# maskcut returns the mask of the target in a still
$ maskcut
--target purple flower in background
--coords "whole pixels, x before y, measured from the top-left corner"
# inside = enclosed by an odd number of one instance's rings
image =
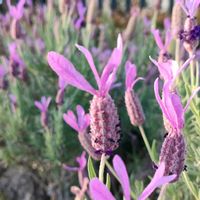
[[[51,101],[51,97],[45,98],[47,97],[43,96],[41,97],[41,101],[35,101],[34,103],[37,108],[41,111],[41,123],[44,128],[46,128],[48,125],[48,108]]]
[[[123,190],[123,193],[125,200],[130,200],[130,185],[128,176],[126,168],[124,163],[121,158],[117,155],[115,155],[115,156],[113,159],[113,166],[116,173],[118,177]],[[115,198],[105,185],[97,178],[93,178],[90,182],[89,186],[92,199],[95,200],[115,200]]]
[[[82,2],[83,1],[78,1],[77,5],[77,9],[79,17],[76,21],[75,23],[75,27],[76,29],[80,29],[84,21],[84,17],[86,10],[86,6],[85,8]]]
[[[185,62],[181,67],[179,67],[177,62],[176,61],[171,59],[167,60],[167,62],[160,62],[155,60],[150,57],[150,60],[157,66],[160,73],[160,75],[164,80],[165,83],[169,81],[171,81],[171,83],[173,83],[183,70],[190,64],[191,60],[193,60],[195,56],[193,55],[187,60]]]
[[[17,108],[17,99],[15,95],[11,94],[9,94],[9,96],[11,107],[12,112],[15,113]]]
[[[14,77],[18,77],[23,80],[26,80],[27,79],[27,75],[24,61],[21,59],[17,51],[17,45],[14,41],[13,43],[9,44],[9,52],[10,56],[9,57],[10,63],[10,67],[11,73]]]
[[[76,162],[77,162],[79,166],[77,167],[71,167],[65,164],[63,164],[63,168],[66,170],[71,171],[83,171],[85,168],[87,163],[86,156],[86,152],[84,152],[81,154],[82,155],[76,158]]]
[[[165,169],[165,165],[164,163],[160,163],[160,164],[153,177],[151,181],[147,186],[142,193],[138,198],[138,200],[143,200],[147,199],[156,188],[169,183],[172,181],[176,178],[176,175],[175,174],[167,176],[164,176]]]
[[[185,12],[187,16],[191,17],[189,18],[194,18],[197,11],[198,7],[200,3],[200,0],[189,0],[183,1],[185,0],[177,0],[176,2],[180,3],[181,6]]]
[[[74,113],[70,110],[65,114],[63,116],[65,122],[75,130],[78,132],[78,137],[79,141],[82,146],[92,158],[96,160],[100,160],[101,156],[95,152],[97,151],[92,147],[91,143],[91,139],[90,135],[87,131],[87,129],[90,123],[90,118],[89,114],[86,114],[82,106],[78,105],[77,105],[76,109],[77,113],[77,118]]]
[[[26,0],[19,0],[18,4],[15,6],[13,6],[11,5],[11,1],[10,0],[6,0],[8,8],[9,8],[9,12],[12,17],[17,20],[21,19],[24,13],[24,6],[26,2]]]
[[[8,84],[8,83],[5,78],[5,77],[7,73],[7,72],[3,66],[1,64],[0,67],[0,89],[6,90],[5,89],[7,88]]]
[[[58,83],[59,89],[56,96],[56,102],[58,105],[62,105],[64,101],[64,95],[65,89],[67,85],[66,81],[65,81],[61,78],[59,78]]]
[[[81,134],[81,133],[85,132],[90,123],[90,118],[89,114],[86,114],[82,106],[78,105],[77,105],[76,109],[77,113],[77,119],[74,113],[70,110],[65,114],[64,113],[63,117],[66,123],[79,133]]]

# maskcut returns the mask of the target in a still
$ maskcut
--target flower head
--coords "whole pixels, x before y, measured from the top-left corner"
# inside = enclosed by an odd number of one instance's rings
[[[178,4],[179,2],[181,6],[185,12],[190,18],[194,18],[197,10],[200,3],[200,0],[189,0],[185,1],[181,0],[177,0]]]
[[[74,113],[70,110],[65,114],[64,113],[63,117],[66,123],[79,133],[84,132],[86,130],[90,123],[90,118],[89,114],[86,114],[82,106],[78,105],[77,105],[76,109],[77,113],[77,119]]]
[[[45,112],[44,113],[48,111],[48,108],[51,101],[51,97],[46,98],[45,96],[42,96],[41,99],[40,103],[39,101],[35,101],[35,105],[41,112]]]
[[[84,150],[81,155],[82,156],[78,156],[76,159],[77,164],[78,162],[78,167],[71,167],[65,164],[63,164],[63,168],[66,170],[71,171],[83,171],[85,169],[87,162],[86,157],[86,153]]]
[[[121,61],[122,55],[122,40],[120,34],[118,37],[118,42],[117,46],[113,51],[110,58],[103,71],[101,77],[99,75],[94,64],[94,62],[92,56],[88,50],[82,46],[78,45],[75,46],[83,53],[87,60],[93,73],[97,83],[98,87],[98,91],[94,89],[91,85],[75,68],[72,63],[63,56],[55,52],[49,52],[47,57],[50,67],[55,71],[57,75],[63,78],[67,83],[71,85],[87,92],[93,95],[97,95],[104,96],[108,93],[112,85],[115,80],[117,69]]]
[[[8,5],[10,15],[17,20],[21,19],[24,13],[24,6],[26,2],[26,0],[19,0],[18,4],[16,6],[12,6],[10,0],[5,1],[7,2],[7,7]]]
[[[184,108],[181,102],[181,99],[176,92],[172,92],[170,89],[171,83],[170,81],[165,84],[164,84],[162,92],[163,92],[162,99],[161,98],[159,94],[158,82],[158,78],[157,78],[154,83],[154,90],[156,99],[159,104],[164,116],[170,124],[172,128],[178,131],[179,134],[181,129],[182,130],[184,126],[184,115],[192,99],[195,95],[200,89],[200,87],[195,90],[194,91],[188,101],[185,107]]]
[[[167,176],[164,176],[165,169],[165,165],[163,161],[159,166],[154,175],[151,181],[147,186],[142,193],[138,198],[138,200],[143,200],[147,199],[156,188],[169,183],[175,179],[176,177],[176,175],[175,174]]]

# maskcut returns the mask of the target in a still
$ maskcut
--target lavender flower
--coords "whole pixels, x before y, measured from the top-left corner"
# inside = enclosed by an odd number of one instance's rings
[[[26,80],[27,78],[27,74],[25,64],[24,62],[20,57],[17,51],[17,45],[14,41],[13,43],[9,44],[9,50],[10,58],[9,56],[10,64],[10,68],[11,74],[15,77],[17,77],[23,80]]]
[[[62,105],[64,101],[64,95],[65,89],[67,85],[66,81],[65,81],[62,79],[60,77],[58,83],[59,89],[56,96],[56,102],[58,105]]]
[[[72,111],[70,110],[65,114],[63,116],[65,122],[75,130],[78,132],[78,137],[79,141],[82,146],[88,153],[92,158],[96,160],[100,160],[100,155],[96,153],[96,150],[92,147],[91,142],[91,138],[88,132],[87,133],[87,129],[90,123],[90,118],[89,114],[85,114],[85,112],[83,108],[79,105],[76,107],[77,113],[77,119],[76,117]]]
[[[127,61],[125,67],[126,65],[126,83],[125,100],[126,108],[132,125],[137,126],[142,125],[144,122],[145,118],[143,110],[140,102],[138,96],[134,92],[132,89],[137,82],[137,81],[142,80],[144,79],[140,77],[136,79],[137,71],[136,72],[136,67],[133,63],[132,65],[131,62]]]
[[[165,164],[163,161],[159,166],[154,175],[154,176],[151,181],[148,185],[143,191],[142,193],[138,198],[138,200],[143,200],[147,199],[156,188],[169,183],[175,179],[176,178],[176,174],[171,175],[167,176],[164,176],[165,168]]]
[[[84,151],[79,158],[78,156],[76,159],[76,163],[77,162],[79,166],[77,167],[71,167],[65,164],[63,164],[63,167],[65,170],[78,172],[79,182],[81,189],[80,188],[76,186],[72,186],[71,188],[71,192],[76,195],[75,200],[80,200],[84,199],[85,193],[87,191],[87,187],[89,182],[88,178],[84,177],[84,172],[87,162],[86,158],[86,154]]]
[[[77,5],[77,9],[79,17],[76,21],[75,23],[75,27],[76,29],[80,29],[84,22],[84,17],[86,10],[86,6],[85,8],[82,2],[83,1],[78,1]]]
[[[166,34],[165,35],[165,40],[163,44],[162,39],[162,37],[161,39],[160,33],[158,29],[155,30],[154,28],[152,31],[152,33],[156,42],[156,43],[159,48],[159,61],[165,62],[166,61],[170,58],[170,56],[168,52],[168,48],[170,44],[172,39],[171,35],[170,26],[171,26],[170,22],[168,18],[167,17],[164,21],[164,25]]]
[[[41,112],[41,123],[44,128],[48,127],[48,108],[51,101],[51,97],[46,98],[45,96],[42,96],[41,99],[40,103],[39,101],[35,101],[35,105]]]
[[[113,166],[116,173],[120,181],[122,187],[125,200],[130,200],[130,185],[128,176],[126,168],[124,163],[122,159],[117,155],[116,154],[113,160]],[[93,178],[90,182],[89,187],[90,188],[91,198],[94,200],[115,200],[115,198],[105,185],[97,178]]]
[[[115,80],[117,69],[121,61],[122,55],[122,40],[119,34],[117,48],[114,49],[109,60],[104,69],[102,73],[101,78],[99,75],[94,64],[93,58],[88,50],[82,46],[76,45],[79,50],[83,53],[87,60],[90,66],[96,80],[99,89],[95,90],[90,84],[75,68],[71,62],[66,59],[61,55],[55,52],[48,52],[48,62],[52,69],[69,84],[81,90],[83,90],[93,95],[93,99],[90,105],[91,129],[91,134],[92,145],[98,152],[103,153],[107,153],[111,152],[117,148],[120,136],[119,131],[120,131],[119,124],[119,119],[115,105],[112,99],[108,93],[112,85]]]

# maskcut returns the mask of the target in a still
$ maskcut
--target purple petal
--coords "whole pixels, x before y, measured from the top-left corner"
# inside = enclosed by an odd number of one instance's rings
[[[73,117],[72,116],[74,115],[70,115],[69,110],[67,114],[63,114],[63,118],[66,123],[71,127],[78,132],[79,132],[79,128],[76,119],[75,121]]]
[[[98,178],[94,178],[90,181],[89,186],[89,187],[92,199],[95,200],[115,200],[114,196],[112,194],[104,184],[101,181],[100,182]]]
[[[78,161],[79,166],[79,170],[84,170],[85,166],[86,168],[87,162],[86,157],[86,153],[84,150],[79,158],[78,156],[76,159],[77,163]]]
[[[100,88],[100,78],[95,66],[94,63],[91,53],[87,50],[89,49],[84,48],[84,47],[77,44],[76,45],[76,46],[84,55],[87,60],[92,71],[94,75],[98,85]]]
[[[83,90],[93,95],[97,94],[96,93],[96,91],[86,80],[75,68],[72,63],[63,56],[62,55],[55,52],[49,52],[47,58],[49,64],[51,68],[55,71],[57,75],[63,79],[69,84],[80,89],[81,90]]]
[[[105,67],[102,73],[101,80],[101,86],[100,90],[104,91],[105,89],[104,87],[108,85],[105,85],[108,80],[109,76],[111,75],[114,70],[117,71],[117,69],[121,62],[122,56],[122,54],[123,48],[121,35],[118,35],[117,44],[117,48],[114,49],[109,60],[108,61],[108,62]]]
[[[200,90],[200,87],[198,87],[198,88],[194,90],[192,94],[188,100],[186,106],[184,108],[183,112],[185,113],[187,110],[189,106],[191,101],[194,97]]]
[[[63,164],[63,168],[68,171],[78,171],[80,169],[77,167],[71,167],[65,164]]]
[[[35,101],[34,103],[37,108],[42,112],[44,111],[43,106],[39,101]]]
[[[60,77],[59,76],[58,84],[60,89],[64,90],[67,85],[66,81],[64,80]]]
[[[160,36],[159,30],[158,29],[154,29],[151,31],[154,37],[156,43],[160,50],[165,50],[165,47]]]
[[[84,120],[85,122],[84,116],[85,118],[85,112],[82,106],[78,105],[77,104],[76,111],[77,109],[78,123],[79,129],[84,129],[83,125],[84,127]]]
[[[147,199],[156,188],[162,186],[160,185],[164,185],[170,182],[176,178],[176,175],[164,176],[163,176],[164,174],[165,166],[164,162],[162,162],[156,171],[154,175],[154,176],[151,181],[147,186],[142,193],[138,198],[138,200],[143,200]]]
[[[136,77],[137,73],[137,71],[136,66],[129,61],[127,61],[125,65],[126,77],[126,89],[130,89],[132,88],[132,84]]]
[[[120,180],[121,185],[123,189],[124,196],[126,200],[130,200],[130,185],[128,175],[125,164],[124,163],[121,158],[117,155],[116,154],[113,160],[113,166],[116,173]]]

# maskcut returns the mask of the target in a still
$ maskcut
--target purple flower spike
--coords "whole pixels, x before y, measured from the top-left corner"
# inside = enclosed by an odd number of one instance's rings
[[[77,162],[79,166],[77,167],[71,167],[65,164],[63,164],[63,168],[66,170],[71,171],[83,171],[85,169],[87,162],[86,157],[86,153],[84,150],[81,155],[82,156],[80,156],[76,158],[76,162]]]
[[[200,3],[200,0],[189,0],[185,1],[181,0],[177,0],[178,4],[179,2],[181,6],[185,12],[190,18],[194,18],[197,11],[198,7]]]
[[[10,0],[5,1],[7,2],[7,7],[8,5],[10,15],[17,20],[21,19],[24,13],[24,6],[26,2],[26,0],[19,0],[18,4],[16,6],[12,6]]]
[[[126,73],[126,90],[129,90],[127,89],[131,90],[137,82],[137,81],[142,80],[144,80],[144,78],[140,77],[139,76],[136,80],[137,72],[136,66],[129,61],[127,61],[125,65]]]
[[[51,101],[51,97],[45,98],[47,97],[43,96],[42,95],[41,102],[37,101],[35,101],[35,106],[42,112],[47,112],[48,111],[48,107]]]
[[[115,200],[114,196],[112,194],[104,184],[97,178],[93,178],[90,182],[89,184],[90,192],[92,200]]]
[[[86,10],[86,6],[85,8],[82,2],[83,1],[79,1],[77,4],[77,8],[79,17],[76,21],[75,23],[75,27],[76,29],[80,29],[82,24],[84,21],[84,17]]]
[[[79,105],[78,104],[76,108],[77,112],[77,119],[76,117],[72,111],[70,109],[65,115],[64,113],[63,117],[66,123],[79,133],[82,132],[84,132],[86,130],[90,123],[90,118],[89,114],[86,114],[82,106]]]
[[[116,154],[113,160],[113,166],[116,173],[120,180],[121,185],[123,190],[124,196],[126,200],[130,200],[131,199],[130,196],[130,184],[127,171],[126,168],[126,167],[122,159],[117,155]]]
[[[139,195],[138,200],[143,200],[147,199],[156,188],[169,183],[175,179],[176,177],[176,175],[164,176],[165,169],[165,165],[163,161],[159,166],[154,175],[154,176],[149,184],[144,190],[140,196]]]
[[[48,107],[51,101],[51,97],[46,98],[44,95],[41,99],[41,102],[37,101],[34,102],[36,103],[34,103],[37,108],[41,111],[41,123],[44,128],[46,128],[48,124],[48,112],[47,114],[48,110]]]

